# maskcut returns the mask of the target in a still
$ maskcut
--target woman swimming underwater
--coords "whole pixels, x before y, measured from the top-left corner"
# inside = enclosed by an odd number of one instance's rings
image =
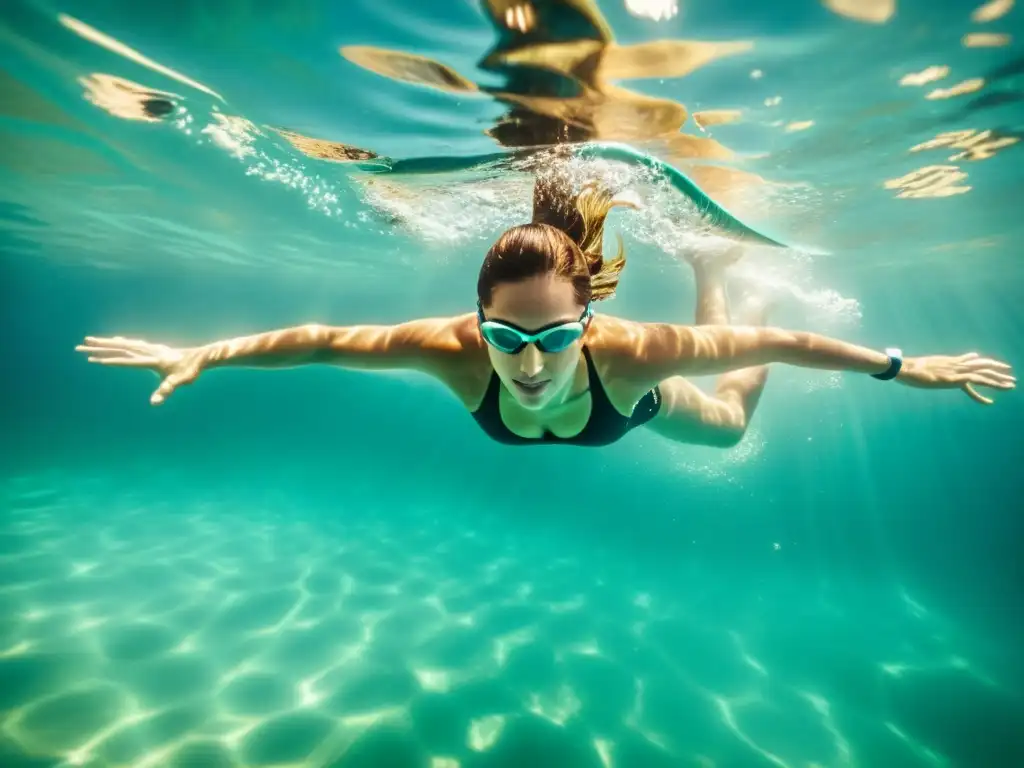
[[[1008,364],[976,354],[903,358],[897,349],[881,352],[814,334],[763,326],[761,317],[746,326],[729,325],[723,273],[736,251],[710,258],[691,254],[698,294],[695,326],[635,322],[593,312],[593,303],[613,296],[625,261],[621,245],[615,258],[606,261],[602,252],[605,217],[617,203],[606,189],[593,184],[576,195],[557,177],[534,184],[533,222],[506,230],[486,253],[477,280],[477,311],[453,317],[412,320],[392,326],[366,325],[343,327],[310,324],[182,349],[123,337],[88,337],[76,348],[96,364],[152,369],[163,379],[150,398],[154,406],[207,370],[223,366],[273,368],[322,363],[363,370],[407,369],[433,375],[458,397],[486,434],[499,442],[522,445],[539,444],[608,445],[640,425],[679,442],[725,447],[735,445],[744,435],[764,386],[769,363],[861,373],[919,388],[963,390],[978,403],[992,403],[974,388],[1013,389],[1016,381]],[[721,373],[713,396],[708,396],[684,377]]]

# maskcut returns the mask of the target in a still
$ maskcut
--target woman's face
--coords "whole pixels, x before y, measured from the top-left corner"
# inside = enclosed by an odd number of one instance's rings
[[[487,349],[493,367],[503,384],[523,407],[532,410],[541,410],[553,402],[559,403],[572,387],[582,347],[582,338],[556,354],[543,352],[534,344],[529,344],[517,354],[508,354],[488,344]],[[572,283],[551,273],[516,282],[500,284],[494,288],[490,304],[483,307],[486,320],[505,322],[529,332],[557,324],[578,321],[585,308],[576,301]]]

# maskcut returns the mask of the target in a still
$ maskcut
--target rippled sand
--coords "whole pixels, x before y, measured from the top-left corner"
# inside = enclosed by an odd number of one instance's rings
[[[682,563],[678,577],[652,583],[633,565],[525,530],[517,533],[499,516],[475,515],[472,529],[454,512],[430,508],[386,511],[337,508],[318,518],[272,502],[257,508],[195,491],[184,505],[114,490],[114,481],[84,493],[74,478],[7,484],[0,535],[0,763],[4,766],[425,766],[935,766],[1018,751],[1003,691],[944,621],[897,587],[883,593],[762,579],[748,584],[735,573],[698,572]]]

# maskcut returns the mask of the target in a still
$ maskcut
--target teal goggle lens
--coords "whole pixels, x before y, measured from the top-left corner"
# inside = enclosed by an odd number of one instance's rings
[[[524,349],[529,343],[535,343],[543,353],[560,353],[582,337],[584,330],[583,324],[579,322],[570,323],[547,329],[535,334],[530,334],[494,321],[486,321],[481,324],[481,332],[487,342],[499,350],[507,354],[516,354]]]

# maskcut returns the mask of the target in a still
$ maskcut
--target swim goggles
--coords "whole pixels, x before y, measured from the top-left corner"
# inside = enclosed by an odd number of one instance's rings
[[[528,344],[535,343],[539,350],[546,353],[557,353],[563,351],[583,336],[588,320],[593,316],[589,303],[578,321],[553,323],[534,332],[530,332],[509,323],[485,319],[482,308],[478,301],[477,310],[478,322],[481,334],[487,343],[506,354],[514,355],[522,351]]]

